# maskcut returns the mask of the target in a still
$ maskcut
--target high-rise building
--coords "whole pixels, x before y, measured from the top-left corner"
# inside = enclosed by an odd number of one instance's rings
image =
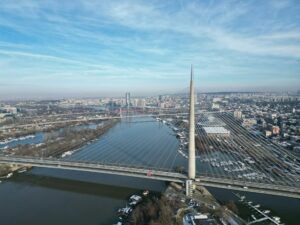
[[[161,96],[160,94],[158,97],[159,102],[162,102],[163,98],[162,94]]]
[[[130,92],[126,92],[125,97],[125,104],[128,108],[129,107],[131,102],[130,97]]]
[[[242,111],[237,111],[239,110],[235,111],[234,112],[234,117],[238,119],[242,119],[243,116]]]

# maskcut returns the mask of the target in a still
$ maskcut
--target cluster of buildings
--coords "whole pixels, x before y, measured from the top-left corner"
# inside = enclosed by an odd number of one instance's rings
[[[18,113],[18,111],[17,107],[12,106],[8,105],[0,105],[0,122],[3,122],[10,118],[14,116]]]
[[[207,111],[232,112],[234,117],[245,127],[250,130],[256,135],[262,135],[290,151],[300,154],[300,94],[264,93],[209,93],[207,94],[198,94],[196,100],[196,110]],[[162,109],[160,110],[177,109],[188,109],[189,102],[189,98],[188,94],[164,95],[141,97],[132,96],[130,92],[126,92],[122,97],[110,97],[87,99],[72,99],[58,100],[49,104],[45,104],[44,113],[53,113],[54,108],[60,114],[59,108],[92,107],[102,110],[117,110],[128,107],[137,108]],[[18,114],[18,105],[0,105],[0,123]],[[225,135],[229,135],[229,131],[216,127],[205,129],[208,134],[219,133]],[[26,107],[27,112],[37,109]],[[65,113],[65,109],[61,112]],[[39,103],[40,109],[42,107]]]
[[[234,116],[243,126],[251,131],[255,135],[262,135],[271,140],[272,142],[277,144],[296,154],[300,154],[300,95],[294,94],[295,95],[272,93],[232,93],[230,94],[225,94],[212,97],[211,104],[211,110],[218,111],[232,111]]]
[[[124,96],[125,97],[104,98],[100,99],[98,103],[102,106],[104,107],[113,108],[129,107],[144,108],[156,108],[160,109],[179,108],[186,106],[187,108],[188,103],[187,99],[183,99],[181,96],[175,95],[169,95],[149,96],[145,97],[141,96],[132,96],[130,92],[126,92]]]

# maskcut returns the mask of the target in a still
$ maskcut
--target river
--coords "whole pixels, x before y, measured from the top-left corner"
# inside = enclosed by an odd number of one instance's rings
[[[21,224],[40,225],[66,224],[79,225],[83,224],[100,225],[110,225],[117,221],[116,212],[118,208],[124,207],[129,196],[145,189],[160,192],[164,190],[166,186],[164,182],[120,176],[74,171],[35,168],[27,172],[18,174],[7,180],[2,180],[0,187],[0,224],[7,225],[17,225]],[[179,143],[170,127],[156,121],[145,118],[132,121],[124,120],[118,124],[97,140],[83,147],[69,157],[75,160],[100,160],[112,163],[129,164],[144,166],[154,166],[166,169],[171,169],[177,166],[186,166],[187,160],[177,153]],[[277,197],[252,193],[246,195],[249,200],[254,201],[264,207],[272,210],[276,216],[280,216],[285,224],[297,225],[300,217],[297,213],[300,205],[300,201],[295,199]],[[219,201],[227,201],[231,199],[237,200],[230,191],[219,189],[210,189]],[[249,218],[248,210],[241,210],[242,216]]]

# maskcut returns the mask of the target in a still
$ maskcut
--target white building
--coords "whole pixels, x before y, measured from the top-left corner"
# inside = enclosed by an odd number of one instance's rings
[[[218,109],[220,109],[220,105],[215,103],[212,104],[212,109],[220,110]]]
[[[214,126],[216,127],[203,127],[203,128],[208,136],[223,136],[228,137],[230,135],[230,131],[226,129],[223,127],[218,127]]]
[[[265,136],[268,137],[270,137],[272,134],[272,132],[268,130],[265,131]]]
[[[256,119],[252,118],[247,118],[246,120],[244,117],[243,122],[243,124],[241,125],[246,126],[252,126],[257,124],[257,123]]]
[[[18,108],[14,107],[8,105],[1,108],[1,109],[6,112],[9,113],[13,114],[17,114],[17,109]]]
[[[242,119],[242,112],[240,111],[234,111],[234,117],[238,119]]]

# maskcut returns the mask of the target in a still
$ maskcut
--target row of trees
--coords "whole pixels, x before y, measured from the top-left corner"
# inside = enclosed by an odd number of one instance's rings
[[[173,209],[172,209],[170,200],[164,197],[159,198],[155,196],[152,196],[145,201],[138,205],[133,211],[129,218],[127,223],[124,224],[127,225],[142,225],[140,224],[147,225],[165,225],[172,224],[173,214]]]
[[[11,169],[10,165],[6,164],[0,164],[0,177],[5,175],[9,173],[11,170]]]

